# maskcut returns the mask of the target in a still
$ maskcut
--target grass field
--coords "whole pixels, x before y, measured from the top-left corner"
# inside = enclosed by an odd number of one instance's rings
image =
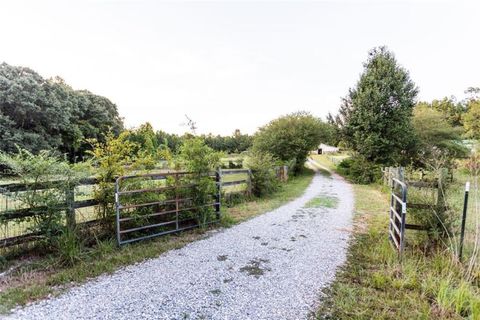
[[[337,154],[323,154],[319,155],[317,154],[313,154],[309,155],[311,158],[319,164],[329,169],[330,170],[334,170],[336,165],[342,161],[343,160],[349,157],[349,155],[345,153],[339,153]]]
[[[181,233],[176,235],[160,237],[152,240],[129,245],[117,249],[115,241],[102,241],[94,248],[86,249],[78,262],[72,266],[64,266],[57,256],[37,257],[31,257],[6,266],[9,271],[3,275],[0,285],[0,311],[4,313],[16,305],[21,305],[51,295],[59,294],[69,287],[104,273],[110,273],[121,267],[155,257],[166,251],[179,248],[191,242],[203,238],[207,230],[198,229]],[[274,194],[264,198],[254,200],[236,205],[230,208],[223,208],[221,227],[228,227],[278,207],[285,203],[294,199],[302,194],[313,178],[313,172],[307,169],[303,174],[293,177]]]

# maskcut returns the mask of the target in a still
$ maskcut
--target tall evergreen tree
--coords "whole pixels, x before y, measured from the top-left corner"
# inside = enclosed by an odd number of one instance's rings
[[[414,142],[414,135],[411,122],[412,114],[418,90],[405,69],[398,64],[393,53],[388,51],[386,47],[379,47],[370,51],[368,60],[364,65],[364,70],[355,88],[351,89],[343,104],[338,120],[345,143],[350,147],[368,160],[378,164],[391,165],[403,163],[407,158],[407,154]]]

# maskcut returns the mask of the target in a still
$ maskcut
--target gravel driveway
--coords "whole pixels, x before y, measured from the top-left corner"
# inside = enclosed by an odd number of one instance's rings
[[[168,252],[157,258],[124,268],[113,274],[102,276],[83,285],[73,288],[59,297],[42,301],[14,311],[9,317],[13,319],[261,319],[306,319],[311,315],[319,301],[319,293],[333,278],[337,267],[344,262],[353,209],[353,193],[350,185],[337,176],[328,177],[317,174],[303,196],[277,209],[230,228],[215,232],[205,239],[190,244],[181,249]],[[330,207],[305,207],[306,203],[315,198],[319,201],[330,200]],[[335,197],[338,202],[335,208]]]

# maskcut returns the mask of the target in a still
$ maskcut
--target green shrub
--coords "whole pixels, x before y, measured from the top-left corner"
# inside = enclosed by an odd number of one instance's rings
[[[203,226],[210,222],[214,211],[214,207],[204,205],[212,202],[212,197],[216,192],[216,186],[215,181],[208,175],[213,171],[217,169],[220,165],[221,153],[215,151],[204,143],[204,139],[194,137],[186,140],[180,148],[178,156],[176,160],[176,167],[192,173],[187,177],[185,183],[194,185],[193,189],[189,189],[190,194],[186,197],[191,197],[193,206],[200,206],[195,212],[195,217],[200,225]]]
[[[29,231],[40,234],[42,244],[50,250],[57,250],[56,242],[57,238],[65,232],[66,224],[65,225],[67,195],[78,184],[80,179],[87,177],[89,174],[89,163],[70,164],[66,161],[55,157],[51,152],[45,151],[41,151],[37,156],[26,150],[19,149],[17,154],[11,155],[0,153],[0,162],[8,166],[17,177],[20,183],[24,184],[28,187],[25,191],[14,193],[14,200],[17,201],[27,208],[33,208],[34,216],[19,218],[14,221],[17,223],[28,221],[28,227]],[[7,224],[8,221],[1,221]]]
[[[113,182],[116,177],[126,174],[126,166],[135,162],[131,157],[135,144],[128,140],[128,132],[124,132],[118,137],[114,137],[113,133],[108,134],[104,143],[94,140],[89,141],[92,145],[92,150],[87,152],[92,156],[93,163],[96,168],[96,174],[98,182],[94,187],[94,198],[100,203],[96,210],[98,217],[113,228],[114,204],[114,184]]]
[[[297,176],[302,170],[305,162],[310,151],[318,147],[319,141],[327,141],[330,132],[329,125],[307,112],[296,112],[278,118],[273,120],[268,124],[260,128],[255,135],[253,143],[253,149],[260,152],[266,152],[271,154],[283,162],[294,161],[293,166],[289,167],[290,171]]]
[[[339,163],[337,167],[337,172],[351,181],[355,183],[362,184],[369,184],[378,181],[381,177],[381,170],[380,166],[368,161],[363,157],[359,155],[354,156],[346,159]]]
[[[252,173],[252,193],[256,196],[262,196],[273,193],[279,188],[280,184],[276,176],[275,172],[275,168],[277,160],[269,153],[258,151],[252,151],[245,160],[244,164],[247,168],[251,169]]]

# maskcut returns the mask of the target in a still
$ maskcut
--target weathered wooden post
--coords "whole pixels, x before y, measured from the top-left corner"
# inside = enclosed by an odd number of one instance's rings
[[[393,172],[392,167],[387,167],[388,184],[389,187],[392,187],[393,185]]]
[[[444,168],[440,168],[438,173],[437,188],[437,204],[436,202],[438,213],[439,215],[444,213],[445,209],[445,193],[444,186],[445,188],[446,169]]]
[[[288,166],[284,165],[286,166],[283,166],[283,170],[284,180],[285,182],[288,181]]]
[[[215,175],[216,187],[216,191],[215,202],[216,200],[215,207],[215,211],[217,220],[221,219],[220,218],[220,214],[221,204],[220,205],[221,197],[221,173],[221,169],[220,167],[216,170]]]
[[[76,225],[75,208],[74,204],[75,200],[75,195],[74,197],[75,190],[75,186],[69,184],[65,193],[66,205],[66,216],[67,228],[71,231],[75,230]]]
[[[251,196],[252,194],[252,187],[253,189],[252,182],[252,173],[251,169],[248,169],[248,174],[247,181],[248,179],[247,186],[247,190],[248,196]]]
[[[179,196],[178,192],[179,182],[179,176],[177,171],[174,176],[175,182],[175,190],[174,188],[175,194],[175,205],[176,223],[176,229],[179,229],[179,214],[180,210],[179,203]]]

